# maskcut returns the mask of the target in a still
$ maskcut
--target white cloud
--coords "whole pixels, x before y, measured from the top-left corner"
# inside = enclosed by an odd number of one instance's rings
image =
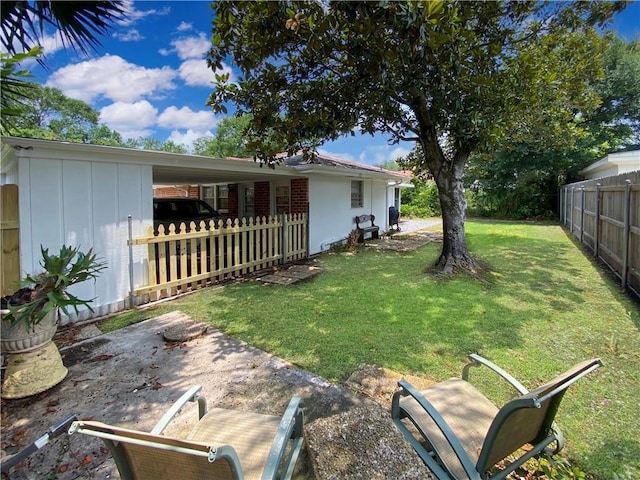
[[[203,58],[211,47],[211,41],[204,33],[200,33],[197,37],[186,37],[174,40],[171,43],[175,51],[180,59],[184,60],[196,58],[199,59]]]
[[[155,15],[160,16],[164,16],[170,14],[170,7],[166,7],[160,10],[155,9],[143,10],[137,10],[134,5],[134,1],[128,0],[123,2],[121,6],[123,8],[124,12],[123,18],[116,22],[123,26],[129,26],[146,17]]]
[[[137,29],[131,29],[126,32],[122,33],[113,33],[113,37],[121,41],[126,42],[135,42],[143,40],[145,37],[141,35]]]
[[[59,88],[69,97],[80,99],[91,104],[97,97],[104,97],[117,102],[134,102],[142,98],[154,95],[167,90],[172,90],[176,88],[172,80],[176,77],[176,72],[169,67],[155,68],[146,68],[128,62],[116,55],[105,55],[105,56],[61,68],[53,73],[47,81],[47,85]]]
[[[193,27],[193,25],[184,21],[183,20],[177,28],[177,32],[178,30],[179,32],[191,30]]]
[[[399,146],[384,145],[367,146],[360,154],[359,159],[360,162],[372,165],[379,165],[390,160],[395,160],[410,153],[410,149]]]
[[[164,110],[158,117],[158,125],[165,128],[182,129],[191,129],[199,131],[206,131],[216,126],[217,120],[212,111],[200,110],[202,111],[194,111],[187,107],[183,107],[179,109],[175,106],[171,106]]]
[[[100,122],[107,124],[110,128],[118,131],[126,138],[135,138],[152,135],[153,131],[151,127],[154,126],[157,120],[157,109],[151,105],[148,101],[144,100],[133,103],[117,102],[100,109]]]
[[[211,87],[216,81],[214,72],[209,68],[205,60],[190,59],[183,62],[178,69],[178,75],[188,86],[200,86]],[[235,81],[235,77],[230,67],[224,65],[222,70],[216,70],[216,74],[221,74],[226,73],[230,74],[230,81]]]
[[[196,139],[205,136],[209,137],[213,134],[209,131],[201,131],[189,129],[185,132],[177,130],[173,130],[167,140],[172,141],[177,144],[181,144],[185,146],[190,153],[193,149],[193,143]]]
[[[51,55],[58,51],[63,49],[64,47],[60,33],[58,31],[53,35],[43,35],[39,43],[43,48],[43,52],[45,56]]]
[[[317,150],[320,155],[324,155],[331,156],[346,160],[355,162],[356,161],[355,157],[351,154],[343,152],[337,152],[339,153],[331,152],[322,148],[318,148]]]

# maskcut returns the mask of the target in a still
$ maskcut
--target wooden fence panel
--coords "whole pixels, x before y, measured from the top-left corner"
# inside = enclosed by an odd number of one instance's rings
[[[18,185],[9,184],[0,186],[0,238],[1,254],[0,261],[1,265],[0,272],[0,296],[11,295],[15,290],[15,282],[19,281],[21,277],[19,243],[20,245],[19,224],[19,210]]]
[[[147,245],[149,258],[149,282],[147,286],[137,288],[134,292],[136,296],[148,294],[152,301],[209,284],[271,267],[277,264],[304,258],[308,255],[307,248],[307,214],[299,215],[212,221],[207,225],[202,221],[199,226],[192,223],[188,227],[182,223],[178,228],[171,224],[166,231],[161,225],[156,235],[151,227],[146,237],[131,240],[132,245]],[[295,250],[283,251],[285,245],[295,245]],[[286,232],[287,240],[283,238]]]
[[[640,171],[627,174],[563,186],[560,192],[560,220],[563,225],[613,271],[620,280],[622,286],[640,297]]]

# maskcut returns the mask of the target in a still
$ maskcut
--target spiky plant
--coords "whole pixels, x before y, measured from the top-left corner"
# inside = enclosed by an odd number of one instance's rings
[[[68,288],[75,284],[91,279],[95,280],[101,271],[106,268],[106,263],[99,260],[90,248],[85,254],[76,247],[63,245],[58,255],[49,255],[49,250],[41,246],[42,259],[40,263],[44,270],[40,273],[27,275],[19,284],[21,288],[18,294],[7,299],[9,313],[5,315],[2,319],[10,322],[10,329],[22,323],[27,330],[31,330],[44,319],[47,314],[59,307],[68,316],[70,306],[78,313],[78,306],[86,306],[90,311],[94,311],[89,304],[94,299],[84,300],[68,292]]]

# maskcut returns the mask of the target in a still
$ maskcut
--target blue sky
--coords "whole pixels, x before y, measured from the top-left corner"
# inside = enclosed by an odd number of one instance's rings
[[[64,49],[54,35],[46,37],[43,42],[48,69],[31,66],[35,81],[61,89],[68,96],[81,99],[100,112],[100,121],[119,132],[126,138],[149,136],[164,141],[168,139],[190,146],[196,137],[213,134],[221,116],[216,115],[204,104],[212,90],[213,72],[207,68],[203,54],[209,49],[213,15],[209,1],[137,1],[127,3],[128,17],[100,39],[102,46],[88,56]],[[372,165],[408,154],[412,144],[389,145],[383,136],[372,137],[367,135],[346,138],[323,145],[320,150],[326,153]],[[628,39],[640,38],[640,1],[634,1],[617,17],[612,27],[622,36]],[[225,65],[226,69],[234,75],[232,65]]]

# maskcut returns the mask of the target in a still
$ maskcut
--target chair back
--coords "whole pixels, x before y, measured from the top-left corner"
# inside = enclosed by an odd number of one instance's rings
[[[478,460],[477,467],[478,472],[484,473],[500,461],[526,444],[537,446],[541,449],[554,441],[558,440],[552,430],[553,422],[564,394],[568,388],[579,379],[598,368],[601,364],[600,359],[593,359],[581,363],[547,383],[505,404],[500,410],[494,419],[485,438]]]
[[[116,427],[93,421],[74,422],[70,431],[82,433],[98,437],[102,439],[112,455],[123,480],[160,480],[164,479],[187,480],[213,479],[236,480],[242,478],[241,467],[234,449],[228,446],[215,446]]]

